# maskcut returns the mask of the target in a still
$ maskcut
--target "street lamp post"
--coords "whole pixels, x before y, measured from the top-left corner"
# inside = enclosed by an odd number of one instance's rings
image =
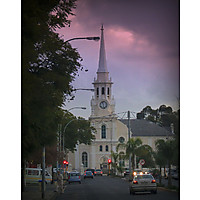
[[[100,39],[100,37],[76,37],[78,38],[73,38],[66,41],[67,42],[74,40],[84,40],[82,39],[88,40],[99,41]]]
[[[58,127],[58,142],[57,153],[60,152],[61,152],[61,146],[63,146],[62,150],[63,152],[63,154],[65,154],[64,147],[64,133],[67,126],[65,124],[64,130],[63,128],[63,132],[62,129],[61,124],[59,124]],[[70,110],[75,109],[81,109],[85,110],[87,108],[85,107],[73,107],[67,110],[63,110],[69,112]],[[59,166],[58,160],[59,160],[57,156],[57,165],[56,167],[58,171],[58,164]],[[61,141],[61,135],[63,136]],[[70,123],[66,124],[68,125]],[[71,124],[71,121],[70,122]]]
[[[68,111],[69,111],[73,109],[81,109],[86,110],[86,107],[74,107],[67,110]],[[63,153],[65,153],[64,150],[64,134],[66,127],[65,125],[63,132]]]

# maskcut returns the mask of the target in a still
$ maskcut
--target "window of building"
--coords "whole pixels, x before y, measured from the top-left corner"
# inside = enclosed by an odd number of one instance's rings
[[[124,143],[125,139],[124,137],[120,137],[118,141],[121,143]]]
[[[104,87],[102,87],[102,95],[106,94],[105,93]]]
[[[99,96],[99,88],[97,88],[97,92],[96,90],[97,93],[97,96]]]
[[[107,95],[109,96],[110,91],[109,90],[109,86],[107,89]]]
[[[106,126],[104,125],[102,125],[101,130],[101,135],[102,139],[105,139],[106,137]]]
[[[88,157],[86,152],[83,152],[82,155],[82,161],[83,167],[88,167]]]
[[[102,145],[99,146],[99,151],[103,152],[102,151]]]
[[[106,151],[109,151],[109,148],[107,144],[106,147]]]

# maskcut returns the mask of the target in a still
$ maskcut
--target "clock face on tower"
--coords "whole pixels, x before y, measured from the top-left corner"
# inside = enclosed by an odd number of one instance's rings
[[[103,109],[107,108],[107,102],[106,101],[102,101],[103,102],[100,102],[99,106],[101,106],[99,107]]]

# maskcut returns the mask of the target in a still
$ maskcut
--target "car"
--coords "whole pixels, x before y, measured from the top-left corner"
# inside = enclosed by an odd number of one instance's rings
[[[94,178],[94,174],[90,171],[86,171],[84,174],[84,179],[87,178],[92,178],[93,179]]]
[[[102,170],[100,169],[96,169],[94,172],[95,177],[96,176],[98,175],[102,176],[103,174]]]
[[[41,182],[42,178],[42,169],[40,168],[26,168],[25,171],[25,177],[26,183],[36,183]],[[45,183],[50,183],[52,182],[52,178],[51,174],[46,170],[48,169],[45,169]]]
[[[68,175],[68,182],[69,184],[73,182],[79,182],[81,185],[81,177],[79,172],[70,172]]]
[[[157,185],[156,181],[152,175],[150,174],[144,174],[140,173],[140,174],[135,175],[133,178],[132,182],[130,183],[129,192],[130,190],[130,195],[135,194],[135,192],[146,192],[146,191],[156,194],[157,192]]]
[[[124,172],[124,177],[127,175],[129,175],[129,168],[125,168],[123,174]]]
[[[87,171],[91,171],[94,175],[95,169],[91,169],[89,168],[85,170],[85,172]]]

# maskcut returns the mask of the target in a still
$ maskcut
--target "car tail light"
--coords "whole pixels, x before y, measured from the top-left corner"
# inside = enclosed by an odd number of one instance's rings
[[[152,179],[152,183],[156,183],[156,182],[155,178],[153,181]]]
[[[80,175],[79,178],[80,180]]]
[[[84,174],[85,176],[87,175],[85,174]]]
[[[93,173],[92,174],[93,176]]]
[[[101,175],[103,173],[101,170]]]
[[[138,184],[138,181],[134,180],[133,183],[134,184]]]
[[[94,172],[95,174],[97,173],[95,172]]]

